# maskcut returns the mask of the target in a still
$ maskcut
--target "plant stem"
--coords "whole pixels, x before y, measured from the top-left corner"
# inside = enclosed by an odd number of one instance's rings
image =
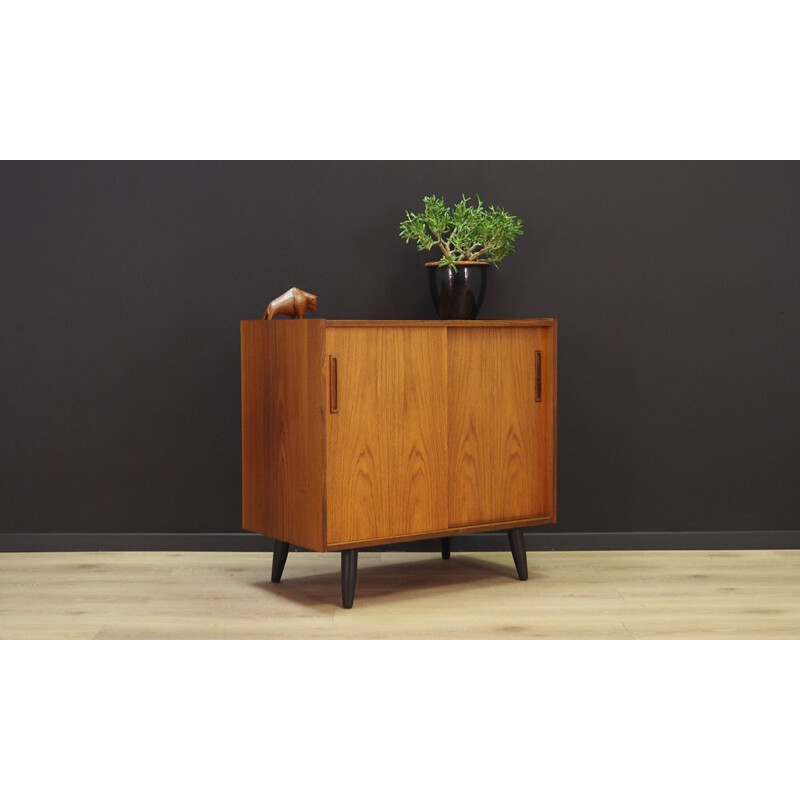
[[[436,238],[437,243],[442,251],[446,256],[451,254],[450,248],[447,243],[442,240],[440,234],[432,232]]]

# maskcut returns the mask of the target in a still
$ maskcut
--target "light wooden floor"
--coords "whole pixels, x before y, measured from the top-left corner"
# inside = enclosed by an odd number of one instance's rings
[[[529,552],[529,581],[517,581],[510,553],[454,553],[447,562],[434,553],[360,553],[355,607],[341,609],[339,554],[290,553],[281,585],[270,583],[271,553],[149,552],[0,554],[0,638],[49,639],[217,639],[355,639],[603,639],[654,638],[709,639],[800,638],[800,551]]]

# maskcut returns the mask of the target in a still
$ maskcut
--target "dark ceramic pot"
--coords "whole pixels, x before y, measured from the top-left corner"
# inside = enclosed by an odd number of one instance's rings
[[[429,262],[425,264],[429,274],[429,284],[432,297],[440,319],[469,320],[476,319],[485,295],[488,271],[491,266],[488,262],[463,262],[458,264],[458,270],[438,267],[437,262]]]

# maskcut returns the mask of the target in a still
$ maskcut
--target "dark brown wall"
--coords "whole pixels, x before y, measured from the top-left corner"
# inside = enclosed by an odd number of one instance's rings
[[[424,193],[442,193],[449,200],[476,193],[522,217],[526,232],[501,271],[491,274],[484,317],[556,316],[559,328],[559,532],[797,530],[800,446],[800,165],[793,163],[282,162],[166,163],[5,163],[0,166],[0,368],[4,380],[0,400],[0,532],[240,532],[239,362],[238,321],[260,315],[267,301],[294,283],[319,295],[319,315],[335,318],[418,318],[432,315],[419,255],[396,234],[405,209],[417,209]]]

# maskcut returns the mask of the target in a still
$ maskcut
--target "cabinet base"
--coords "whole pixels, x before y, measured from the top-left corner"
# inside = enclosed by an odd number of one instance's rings
[[[358,549],[341,550],[341,576],[342,606],[346,609],[353,608],[357,577]],[[528,580],[527,557],[523,528],[516,528],[508,531],[509,544],[519,579],[523,581]],[[290,544],[276,539],[273,552],[272,573],[272,583],[280,583]],[[441,538],[442,558],[448,560],[451,554],[451,544],[449,536]]]

